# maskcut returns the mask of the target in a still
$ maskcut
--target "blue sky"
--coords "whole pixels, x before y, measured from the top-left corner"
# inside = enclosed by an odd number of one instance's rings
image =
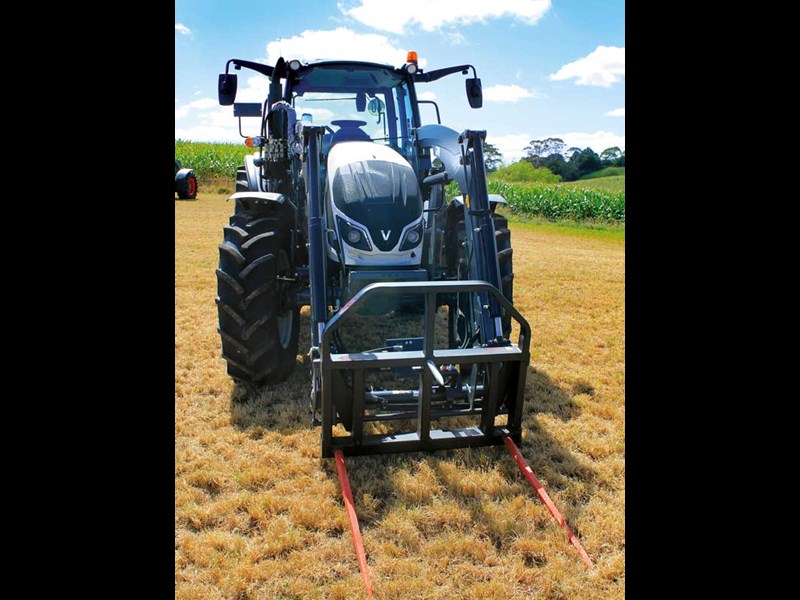
[[[304,60],[346,58],[403,65],[407,50],[417,50],[422,68],[429,70],[465,63],[475,65],[485,93],[482,109],[470,109],[464,92],[464,77],[457,74],[432,83],[418,85],[418,92],[438,102],[443,123],[459,131],[469,128],[487,130],[487,141],[500,148],[506,161],[517,160],[530,140],[559,136],[570,146],[591,147],[598,152],[613,145],[625,149],[625,72],[624,4],[622,0],[365,0],[318,0],[247,2],[239,0],[175,0],[175,138],[195,140],[241,142],[231,107],[220,107],[217,102],[217,77],[230,57],[272,63],[280,56]],[[238,101],[264,101],[268,80],[244,68],[239,74]],[[433,112],[422,111],[423,122],[436,122]]]

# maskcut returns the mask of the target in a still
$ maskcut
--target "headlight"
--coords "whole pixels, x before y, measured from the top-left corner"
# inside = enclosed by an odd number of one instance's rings
[[[294,71],[298,70],[300,68],[301,64],[299,60],[295,59],[289,62],[289,68]]]
[[[348,245],[354,248],[365,251],[371,251],[372,249],[366,234],[362,229],[337,216],[337,225],[339,234],[342,240]]]
[[[399,250],[402,251],[410,250],[419,244],[421,240],[423,223],[420,221],[418,224],[407,230],[403,237]]]

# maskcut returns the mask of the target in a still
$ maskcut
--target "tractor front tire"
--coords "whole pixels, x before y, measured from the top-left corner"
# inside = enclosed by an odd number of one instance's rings
[[[224,241],[219,247],[220,260],[217,271],[219,328],[222,344],[222,355],[228,363],[228,373],[235,381],[257,385],[269,385],[284,381],[291,373],[296,363],[299,325],[299,308],[295,307],[289,287],[293,275],[289,257],[289,243],[280,217],[245,210],[231,216],[229,226],[224,227]]]
[[[507,218],[496,213],[492,213],[492,217],[494,222],[495,237],[501,284],[500,290],[505,298],[513,304],[513,281],[514,277],[513,266],[513,249],[511,245],[510,232]],[[503,335],[507,338],[511,335],[511,315],[504,315],[501,320],[502,323]]]
[[[500,290],[505,298],[513,304],[513,252],[507,217],[492,212],[500,280]],[[453,213],[448,228],[450,236],[447,243],[447,259],[451,272],[460,274],[461,280],[469,277],[466,252],[463,243],[466,237],[464,223],[463,211],[459,209]],[[461,347],[467,342],[465,338],[468,331],[467,322],[473,318],[469,294],[458,294],[456,303],[449,306],[449,348]],[[489,385],[496,385],[498,393],[498,414],[503,406],[509,414],[514,414],[516,399],[509,391],[518,374],[518,368],[527,368],[527,364],[512,368],[512,363],[507,362],[502,364],[496,384],[489,381]],[[511,338],[511,315],[503,314],[501,321],[504,338]]]
[[[251,191],[249,187],[249,184],[245,165],[237,168],[235,183],[235,192]],[[251,190],[256,191],[258,190]]]
[[[190,173],[179,183],[178,195],[179,199],[196,199],[198,187],[197,179],[194,173]]]

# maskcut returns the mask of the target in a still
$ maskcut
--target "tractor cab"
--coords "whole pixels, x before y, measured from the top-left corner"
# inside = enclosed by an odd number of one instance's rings
[[[304,65],[298,61],[289,61],[284,96],[304,122],[322,126],[327,130],[322,139],[322,152],[324,156],[338,143],[353,141],[369,141],[392,148],[410,163],[414,164],[416,154],[412,138],[412,130],[419,125],[419,118],[414,99],[411,81],[405,70],[382,64],[346,62],[321,62]]]

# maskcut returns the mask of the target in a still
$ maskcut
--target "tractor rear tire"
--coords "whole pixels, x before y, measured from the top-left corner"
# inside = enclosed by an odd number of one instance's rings
[[[178,194],[179,199],[196,199],[198,187],[197,179],[194,173],[189,173],[186,178],[185,178],[179,183]]]
[[[228,363],[227,372],[235,381],[257,385],[267,385],[284,381],[295,367],[298,346],[299,312],[287,287],[293,275],[289,257],[289,239],[283,232],[287,230],[278,216],[248,211],[242,211],[230,217],[230,224],[224,228],[224,241],[219,247],[220,259],[217,271],[219,328],[222,344],[222,355]]]

